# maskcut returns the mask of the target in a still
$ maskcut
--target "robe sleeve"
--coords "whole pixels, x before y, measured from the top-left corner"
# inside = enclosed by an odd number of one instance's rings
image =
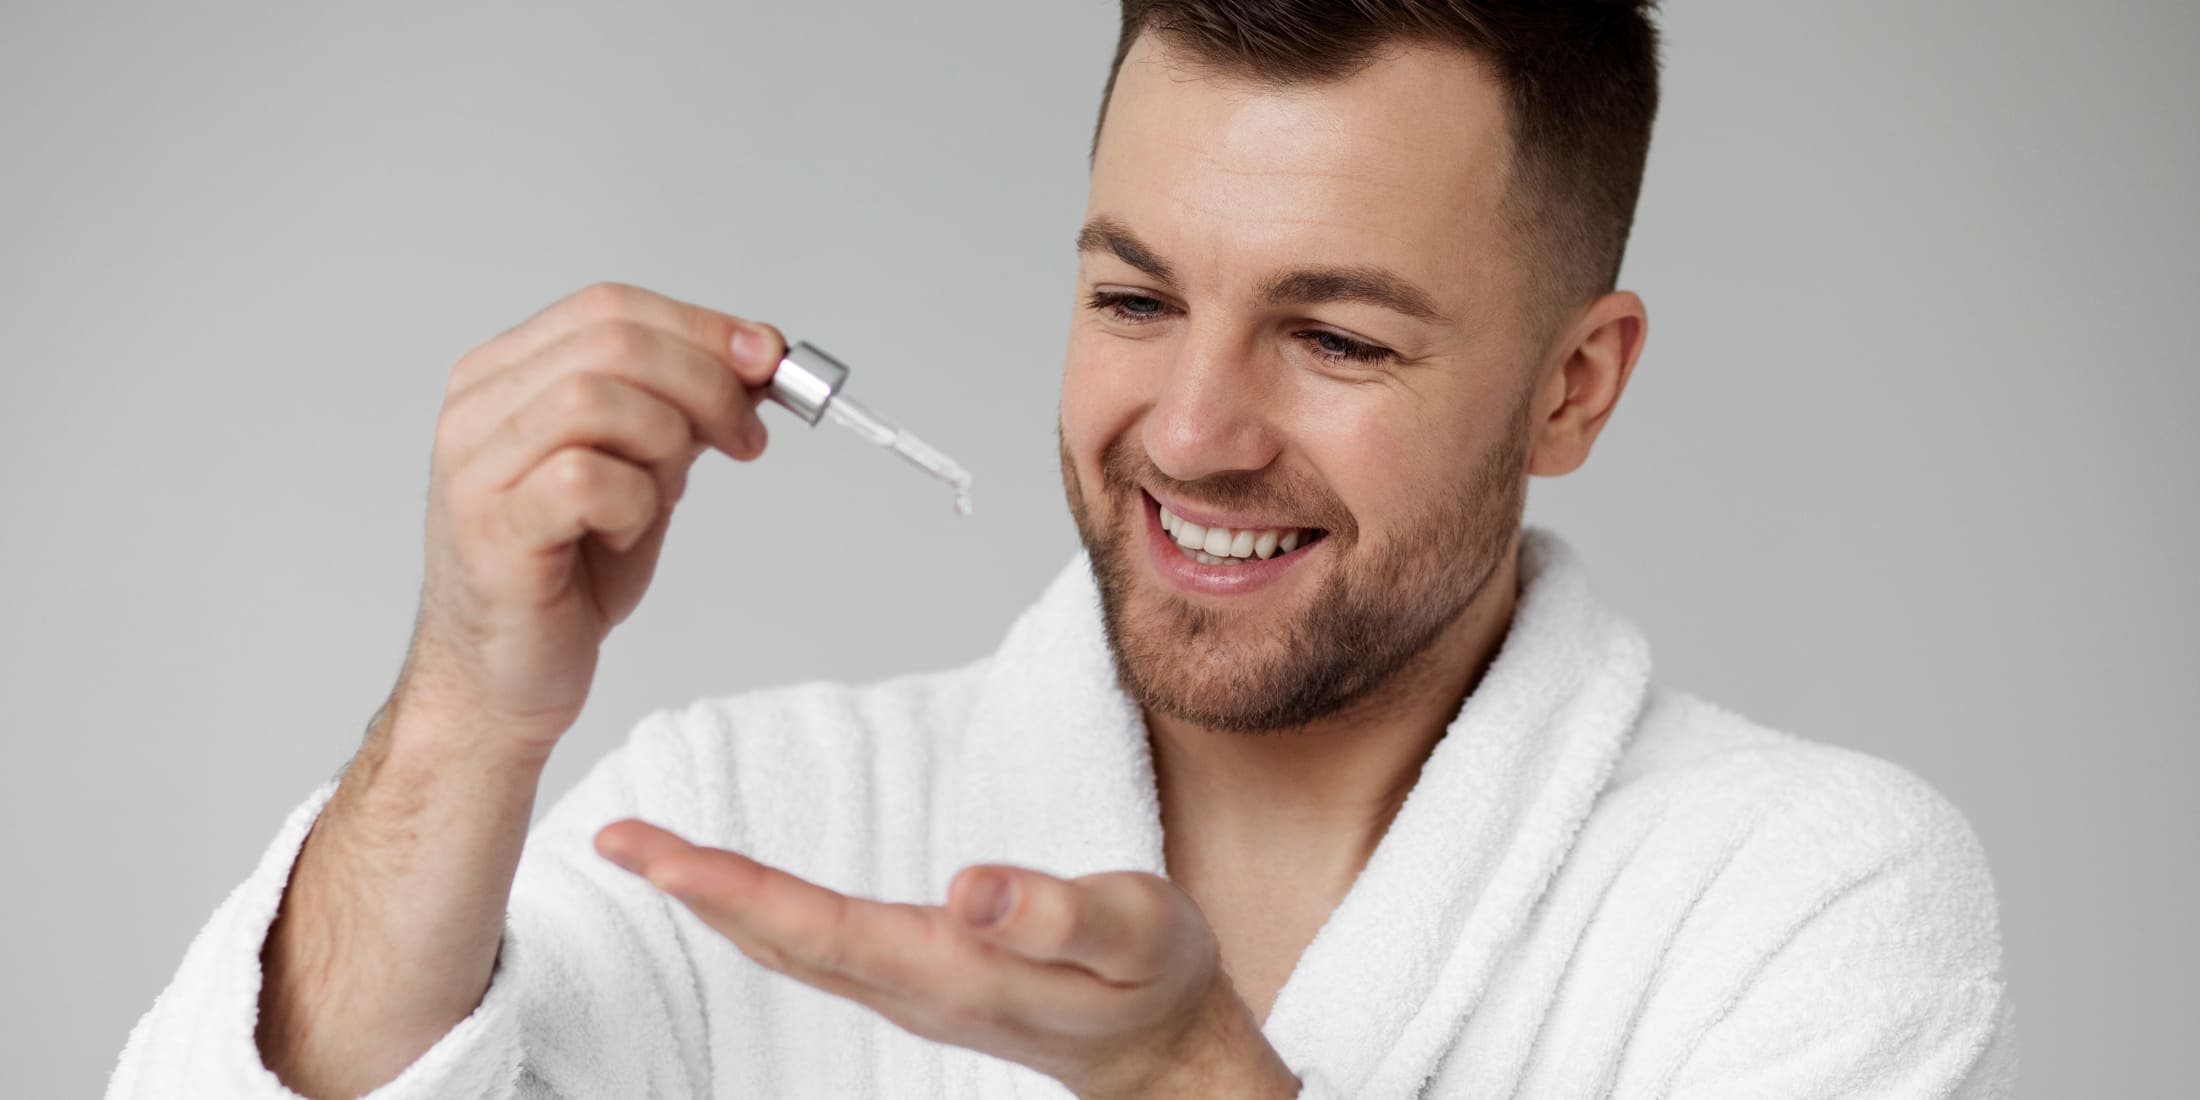
[[[1983,847],[1956,808],[1909,773],[1889,766],[1875,768],[1874,797],[1830,799],[1764,833],[1757,856],[1814,854],[1790,862],[1795,869],[1817,865],[1823,850],[1842,852],[1824,863],[1838,869],[1810,892],[1767,891],[1773,901],[1725,938],[1744,975],[1677,1070],[1669,1100],[1711,1100],[1775,1096],[1797,1100],[1898,1097],[1919,1100],[2001,1100],[2012,1095],[2016,1059],[2014,1006],[2002,974],[1998,919]]]
[[[709,1077],[700,994],[665,897],[594,853],[594,829],[622,817],[638,815],[675,830],[687,829],[695,778],[671,712],[658,710],[545,813],[525,842],[490,983],[477,1007],[396,1077],[360,1100],[571,1100],[602,1095],[708,1097]],[[262,1063],[256,1043],[262,948],[305,836],[339,783],[331,778],[291,811],[247,878],[231,892],[193,939],[171,981],[131,1031],[105,1094],[108,1100],[148,1100],[217,1096],[239,1100],[303,1100]],[[638,791],[664,792],[645,804]]]

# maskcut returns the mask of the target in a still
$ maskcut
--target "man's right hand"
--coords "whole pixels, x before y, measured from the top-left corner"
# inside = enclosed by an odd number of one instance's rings
[[[604,637],[634,610],[654,573],[669,522],[693,462],[709,447],[746,462],[763,452],[767,432],[755,409],[786,347],[779,330],[628,286],[604,282],[577,292],[461,357],[450,374],[435,437],[427,520],[425,579],[410,648],[392,702],[465,717],[464,728],[511,743],[480,747],[545,755],[583,709]]]
[[[304,840],[261,953],[263,978],[255,1040],[266,1068],[301,1096],[357,1096],[393,1079],[478,1006],[491,981],[543,763],[583,707],[604,637],[635,608],[654,571],[671,513],[694,461],[709,447],[748,461],[763,451],[766,435],[756,410],[785,347],[777,330],[626,286],[589,286],[467,354],[452,369],[435,437],[427,520],[425,580],[409,653],[395,689]]]

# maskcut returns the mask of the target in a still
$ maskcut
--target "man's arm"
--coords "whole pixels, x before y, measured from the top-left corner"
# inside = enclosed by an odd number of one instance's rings
[[[488,985],[502,936],[506,908],[545,759],[500,748],[504,739],[466,736],[448,727],[461,718],[395,705],[386,707],[305,841],[263,950],[264,975],[256,1040],[265,1064],[287,1087],[306,1097],[352,1097],[388,1083],[475,1009]]]
[[[231,1004],[244,975],[233,954],[263,914],[273,921],[258,949],[256,1044],[263,1063],[246,1072],[226,1044],[208,1074],[244,1073],[256,1094],[352,1095],[391,1082],[483,1003],[498,959],[505,914],[544,762],[583,708],[606,635],[633,612],[650,582],[691,466],[710,447],[744,462],[761,454],[767,434],[755,411],[786,347],[776,329],[621,284],[601,283],[570,295],[464,355],[450,370],[431,457],[421,602],[400,680],[361,750],[284,868],[263,859],[262,873],[291,872],[279,888],[255,875],[245,900],[218,911],[177,983],[216,1005],[216,1020],[252,1006]],[[191,1028],[156,1020],[146,1033],[181,1042]],[[561,912],[551,937],[589,932]]]

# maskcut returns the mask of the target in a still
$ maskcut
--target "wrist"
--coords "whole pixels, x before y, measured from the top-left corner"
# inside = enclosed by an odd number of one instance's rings
[[[547,764],[556,737],[522,732],[466,708],[408,692],[393,694],[371,720],[360,758],[372,758],[382,766],[475,778],[508,777],[533,783]]]
[[[1301,1090],[1300,1082],[1267,1040],[1250,1010],[1224,977],[1218,974],[1214,991],[1199,1018],[1175,1034],[1175,1039],[1156,1052],[1143,1072],[1113,1075],[1113,1079],[1073,1090],[1083,1100],[1198,1100],[1225,1095],[1236,1100],[1295,1100]]]

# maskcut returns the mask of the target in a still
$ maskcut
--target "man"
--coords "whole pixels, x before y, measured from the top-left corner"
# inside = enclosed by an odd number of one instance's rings
[[[1656,37],[1641,3],[1129,1],[1097,133],[1059,421],[1064,489],[1085,548],[984,661],[861,687],[813,683],[653,713],[525,836],[541,764],[581,707],[602,638],[641,598],[690,465],[706,447],[753,460],[766,443],[754,406],[784,347],[777,330],[624,286],[590,287],[473,351],[454,367],[436,441],[425,592],[404,674],[351,766],[298,808],[131,1037],[110,1096],[341,1097],[854,1096],[2006,1096],[2014,1032],[1984,856],[1959,812],[1896,765],[1768,730],[1650,680],[1644,639],[1591,598],[1580,564],[1555,534],[1521,527],[1526,478],[1580,467],[1624,389],[1647,332],[1641,300],[1613,289],[1655,113]]]

